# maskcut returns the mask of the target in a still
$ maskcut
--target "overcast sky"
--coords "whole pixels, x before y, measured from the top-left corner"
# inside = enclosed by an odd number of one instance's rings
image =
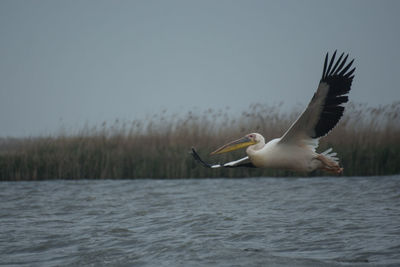
[[[300,103],[306,105],[314,92],[321,76],[325,53],[336,49],[350,54],[355,60],[356,71],[350,98],[353,102],[365,102],[371,105],[387,104],[400,99],[398,80],[400,75],[400,1],[243,1],[186,1],[88,1],[42,1],[0,0],[0,136],[31,136],[56,133],[62,126],[80,128],[86,123],[99,125],[104,121],[141,119],[167,108],[170,112],[231,106],[232,111],[242,111],[254,103],[272,104],[283,101],[287,107]]]

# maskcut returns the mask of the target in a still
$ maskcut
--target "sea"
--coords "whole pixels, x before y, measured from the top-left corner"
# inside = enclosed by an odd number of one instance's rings
[[[0,266],[324,266],[400,266],[400,175],[394,176],[366,177],[261,178],[223,179],[202,179],[78,180],[59,180],[24,182],[0,182]]]

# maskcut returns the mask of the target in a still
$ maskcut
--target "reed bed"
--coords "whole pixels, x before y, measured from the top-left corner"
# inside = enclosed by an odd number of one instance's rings
[[[81,179],[162,178],[239,177],[274,176],[288,176],[321,175],[320,172],[305,174],[279,170],[237,168],[233,169],[206,169],[195,162],[188,153],[193,145],[208,162],[224,162],[244,156],[244,150],[212,157],[208,156],[209,152],[223,144],[251,132],[258,132],[264,135],[267,140],[281,136],[301,112],[301,108],[296,108],[290,112],[282,113],[280,105],[268,106],[255,103],[239,115],[232,115],[229,109],[197,111],[179,115],[163,111],[146,119],[129,122],[117,120],[110,125],[106,123],[96,127],[87,126],[75,133],[69,134],[64,131],[54,136],[25,138],[21,139],[9,138],[0,138],[0,180]],[[321,139],[318,152],[332,146],[337,151],[344,169],[344,175],[353,176],[400,174],[400,101],[387,106],[373,107],[363,104],[349,104],[346,108],[345,114],[336,128],[326,137]]]

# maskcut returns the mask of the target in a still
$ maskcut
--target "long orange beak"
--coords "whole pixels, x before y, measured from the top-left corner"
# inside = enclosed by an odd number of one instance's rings
[[[211,155],[220,154],[232,151],[246,147],[257,143],[246,136],[244,137],[229,143],[219,148],[210,154]]]

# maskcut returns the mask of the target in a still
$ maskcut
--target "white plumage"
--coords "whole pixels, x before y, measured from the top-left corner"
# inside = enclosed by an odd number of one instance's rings
[[[343,59],[344,53],[335,62],[336,50],[331,59],[326,54],[322,76],[318,88],[307,107],[299,117],[282,136],[281,138],[274,139],[266,143],[264,137],[258,133],[252,133],[225,145],[210,154],[219,154],[246,147],[247,156],[239,160],[223,164],[212,165],[207,163],[202,160],[193,148],[192,151],[194,158],[207,167],[215,168],[224,167],[247,167],[270,168],[286,169],[304,172],[309,172],[319,169],[336,173],[341,173],[343,170],[339,165],[336,155],[331,148],[321,153],[316,152],[319,139],[329,133],[335,126],[343,114],[344,109],[343,104],[347,102],[349,93],[354,75],[355,68],[350,70],[353,60],[346,65],[348,54]]]

